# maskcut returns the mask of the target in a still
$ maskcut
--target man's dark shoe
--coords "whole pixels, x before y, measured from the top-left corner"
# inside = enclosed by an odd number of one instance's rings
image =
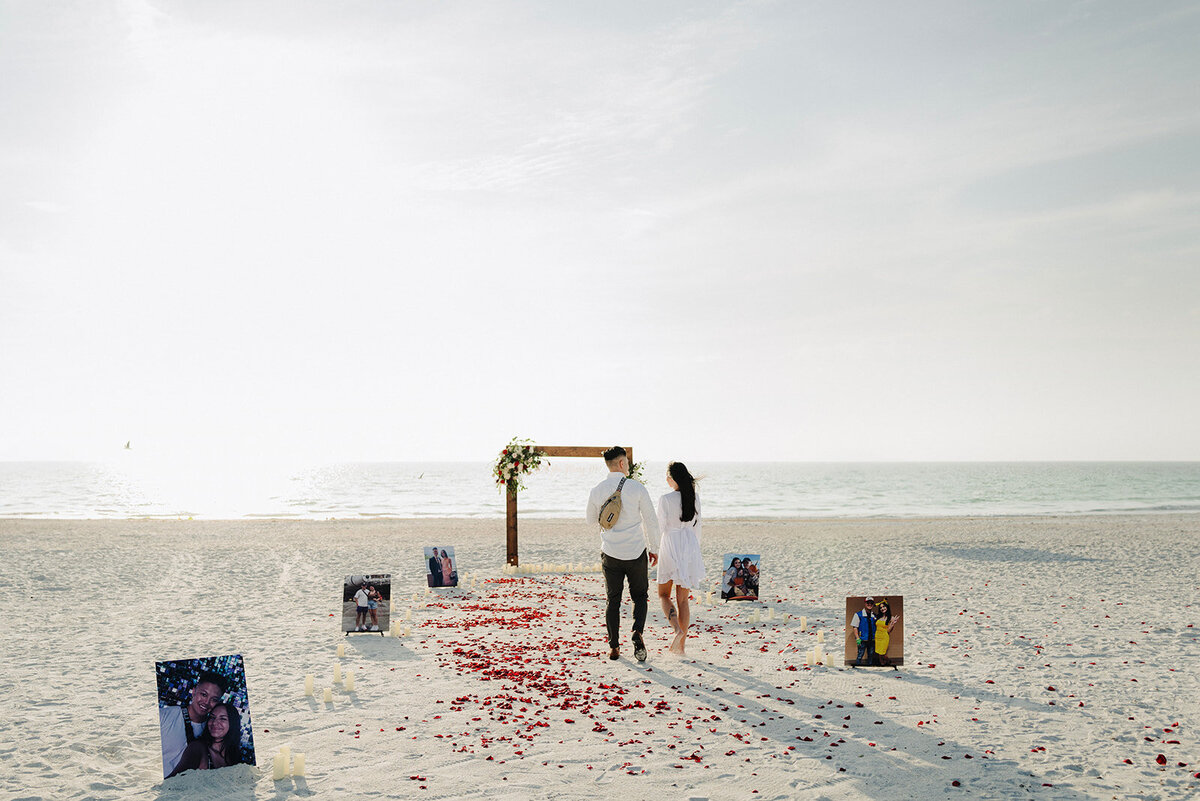
[[[647,658],[647,651],[641,635],[635,632],[632,639],[635,648],[634,653],[635,658],[640,662],[644,662]]]
[[[614,647],[610,649],[609,660],[618,660],[620,653],[619,647]]]

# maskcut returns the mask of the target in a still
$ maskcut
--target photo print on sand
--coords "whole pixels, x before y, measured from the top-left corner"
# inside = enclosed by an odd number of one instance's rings
[[[343,584],[342,629],[345,633],[358,632],[385,633],[390,625],[391,574],[366,574],[346,576]]]
[[[167,779],[186,770],[205,770],[243,764],[256,764],[242,655],[228,655],[156,663],[163,775]]]
[[[760,555],[731,553],[723,556],[721,583],[721,598],[725,600],[744,600],[755,601],[759,599],[759,567]]]
[[[844,664],[848,666],[869,666],[892,667],[903,665],[903,597],[898,595],[871,595],[846,597],[846,631],[844,657]]]
[[[458,583],[457,568],[454,553],[454,548],[450,546],[439,546],[437,547],[425,547],[424,552],[426,576],[429,587],[456,587]]]

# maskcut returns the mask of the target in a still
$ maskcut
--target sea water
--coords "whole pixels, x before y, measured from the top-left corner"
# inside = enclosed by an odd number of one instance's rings
[[[157,461],[126,454],[109,462],[0,462],[0,517],[85,518],[190,517],[216,519],[268,517],[299,518],[439,517],[502,518],[506,504],[485,462],[423,463],[397,462],[318,465],[275,465],[241,462],[197,464]],[[770,518],[897,516],[1063,515],[1135,512],[1200,512],[1200,462],[868,463],[695,462],[688,465],[697,474],[705,517]],[[601,460],[557,459],[525,479],[527,488],[518,497],[522,517],[582,517],[589,489],[607,474]],[[665,464],[649,462],[644,475],[653,498],[666,492]]]

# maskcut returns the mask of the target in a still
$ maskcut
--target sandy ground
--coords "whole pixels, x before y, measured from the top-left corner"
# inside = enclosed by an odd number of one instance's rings
[[[0,521],[0,627],[4,640],[0,687],[0,797],[8,799],[209,799],[360,798],[621,799],[1108,798],[1176,799],[1200,795],[1200,646],[1197,641],[1200,516],[1158,516],[838,521],[708,521],[703,546],[712,583],[725,551],[762,553],[762,610],[809,618],[805,633],[795,621],[748,622],[752,604],[697,606],[686,661],[665,653],[669,633],[653,597],[648,630],[649,662],[603,659],[602,580],[595,573],[503,577],[504,532],[500,521],[433,520],[307,521]],[[161,780],[153,662],[230,653],[244,654],[258,764]],[[906,666],[897,671],[803,666],[803,654],[822,628],[834,654],[843,632],[845,595],[903,594]],[[413,637],[343,636],[340,627],[342,577],[365,570],[392,571],[396,621],[412,610]],[[574,521],[521,520],[524,562],[596,562],[599,535]],[[460,575],[479,573],[479,583],[426,594],[421,547],[434,539],[456,545]],[[272,782],[271,759],[282,744],[307,755],[308,777]],[[319,703],[320,689],[331,685],[336,645],[343,642],[357,691],[335,690],[333,704]],[[302,694],[305,673],[317,674],[318,699]]]

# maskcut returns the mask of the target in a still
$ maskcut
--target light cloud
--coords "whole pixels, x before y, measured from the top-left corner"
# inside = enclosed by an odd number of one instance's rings
[[[0,36],[0,98],[21,113],[0,118],[0,371],[21,377],[21,391],[0,398],[0,458],[82,458],[133,438],[170,450],[245,447],[322,459],[481,458],[515,433],[564,441],[631,440],[663,454],[686,451],[705,459],[1198,458],[1200,438],[1181,399],[1200,393],[1196,212],[1200,190],[1195,9],[1178,2],[1153,13],[1107,4],[974,7],[936,3],[834,7],[749,3],[578,8],[546,3],[369,4],[349,14],[323,3],[129,2],[83,14],[69,27],[46,6],[17,5]],[[596,377],[619,354],[630,400],[615,404]],[[1150,437],[1129,420],[1154,417],[1170,435]]]

